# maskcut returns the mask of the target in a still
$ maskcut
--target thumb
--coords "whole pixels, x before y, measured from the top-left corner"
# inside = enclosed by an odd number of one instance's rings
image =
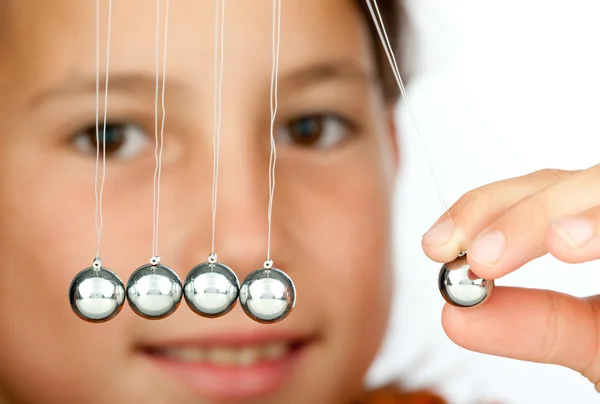
[[[579,372],[589,379],[600,392],[600,296],[589,298],[579,298],[552,291],[502,287],[497,287],[491,299],[479,308],[463,309],[446,305],[443,311],[442,321],[445,332],[457,344],[472,351],[533,362],[554,364],[567,367]]]

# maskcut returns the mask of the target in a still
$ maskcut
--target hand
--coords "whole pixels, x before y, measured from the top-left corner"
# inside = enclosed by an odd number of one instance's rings
[[[526,176],[493,183],[471,191],[462,197],[450,210],[451,222],[445,214],[423,238],[423,249],[432,260],[442,263],[454,260],[461,251],[467,251],[472,271],[482,278],[496,279],[516,270],[528,262],[549,253],[565,263],[579,263],[600,258],[600,164],[587,170],[577,171],[543,170]],[[586,377],[600,390],[600,296],[579,298],[551,291],[504,287],[496,287],[490,299],[479,307],[471,309],[462,309],[448,305],[444,307],[442,319],[444,329],[450,339],[466,349],[489,354],[529,361],[562,365],[578,371]]]

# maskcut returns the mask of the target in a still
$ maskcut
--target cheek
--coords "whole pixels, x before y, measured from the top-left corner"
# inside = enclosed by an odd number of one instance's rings
[[[379,153],[370,153],[359,152],[342,165],[304,170],[302,180],[297,179],[288,183],[301,180],[302,186],[295,184],[281,193],[280,210],[289,209],[281,214],[287,217],[286,223],[290,223],[287,240],[291,241],[296,248],[295,261],[300,263],[297,276],[302,280],[305,290],[302,294],[314,304],[312,308],[325,322],[332,343],[330,349],[339,361],[335,369],[345,372],[344,379],[361,378],[379,347],[388,319],[391,292],[390,233],[390,189]],[[282,167],[280,187],[286,187],[286,168]]]
[[[81,371],[90,367],[90,361],[124,367],[128,340],[125,326],[128,322],[124,309],[117,321],[109,322],[100,328],[80,321],[72,312],[68,303],[68,287],[73,277],[78,271],[91,264],[96,248],[96,235],[94,227],[93,163],[71,167],[62,162],[36,157],[34,153],[23,154],[16,145],[8,152],[0,153],[0,182],[2,189],[0,196],[0,252],[3,280],[0,284],[0,306],[8,308],[0,318],[0,364],[0,379],[10,384],[9,388],[35,395],[35,391],[55,393],[67,402],[81,402],[92,381],[108,387],[114,381],[109,372],[100,371],[89,381],[89,372]],[[113,218],[107,227],[111,233],[116,227]],[[36,389],[28,389],[23,383],[35,383]],[[57,386],[70,386],[57,392]],[[120,249],[110,255],[124,252]]]
[[[336,308],[335,316],[356,334],[348,333],[349,342],[355,340],[366,326],[374,332],[364,336],[366,344],[379,343],[378,339],[387,319],[390,294],[389,230],[390,217],[387,198],[382,183],[372,180],[377,177],[372,172],[364,171],[351,175],[352,180],[340,194],[342,200],[337,202],[329,211],[318,216],[324,221],[321,233],[325,259],[329,266],[331,279],[338,285],[336,296],[329,296],[331,305]]]

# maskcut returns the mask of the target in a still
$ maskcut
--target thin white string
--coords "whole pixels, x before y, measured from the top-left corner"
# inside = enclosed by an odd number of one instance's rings
[[[214,126],[213,141],[213,173],[212,196],[212,238],[211,251],[213,255],[215,252],[215,240],[216,218],[216,199],[217,187],[216,183],[217,171],[217,155],[218,121],[219,112],[218,101],[219,98],[218,93],[219,84],[218,64],[219,26],[219,8],[220,0],[215,0],[214,33],[214,75],[213,84],[214,82],[213,97],[214,117],[213,122]]]
[[[100,11],[99,0],[97,0],[96,7],[96,102],[96,167],[95,184],[96,206],[96,217],[97,245],[96,258],[100,258],[100,250],[101,238],[103,227],[103,197],[106,174],[106,136],[107,120],[108,98],[109,71],[110,59],[110,51],[112,16],[112,0],[109,0],[108,19],[107,45],[106,52],[105,92],[103,125],[102,138],[102,176],[99,195],[98,194],[98,185],[99,157],[100,152],[99,141],[98,115],[99,97],[99,53]]]
[[[154,149],[155,161],[155,166],[153,182],[153,230],[152,255],[156,257],[157,255],[157,223],[156,219],[157,203],[157,181],[159,166],[159,160],[158,117],[159,82],[159,40],[160,18],[160,0],[156,0],[156,10],[155,33],[155,94],[154,119],[155,151]]]
[[[155,158],[156,164],[154,173],[153,192],[153,209],[154,213],[153,228],[153,257],[158,257],[159,235],[160,191],[162,168],[162,158],[164,142],[164,132],[166,111],[165,104],[166,71],[167,61],[168,25],[170,2],[166,0],[165,27],[163,57],[163,67],[161,99],[162,118],[160,128],[160,140],[159,137],[158,111],[159,89],[159,69],[160,17],[160,0],[156,0],[156,25],[155,48],[155,70],[156,75],[155,92]]]
[[[273,0],[273,18],[272,41],[272,49],[273,61],[271,78],[270,107],[271,111],[270,134],[270,145],[271,149],[270,153],[269,172],[269,190],[268,223],[267,258],[267,262],[271,262],[271,245],[272,223],[272,215],[275,185],[275,170],[277,155],[275,142],[274,129],[278,105],[278,85],[279,63],[279,58],[281,31],[281,0]]]
[[[222,111],[222,97],[223,77],[224,55],[224,36],[225,14],[225,0],[223,0],[219,8],[220,0],[215,0],[215,4],[214,61],[214,128],[213,148],[214,152],[213,175],[212,220],[212,242],[211,247],[212,255],[216,255],[215,246],[216,222],[217,201],[218,181],[220,146]],[[219,20],[219,9],[222,11]]]
[[[94,180],[95,202],[95,227],[97,235],[97,246],[96,257],[99,258],[100,248],[99,212],[99,198],[98,185],[99,163],[100,146],[99,125],[99,80],[100,36],[100,0],[96,0],[95,19],[96,26],[95,51],[96,91],[95,123],[96,145],[96,151],[95,174]]]
[[[445,212],[452,221],[447,203],[446,202],[441,187],[437,178],[433,164],[427,152],[427,148],[413,112],[407,97],[407,93],[399,70],[394,52],[392,47],[381,15],[377,4],[377,0],[366,0],[369,9],[383,47],[393,72],[400,91],[410,117],[412,121],[426,156],[430,170],[436,186],[438,194],[445,209]],[[375,12],[373,8],[375,6]]]
[[[164,133],[166,112],[165,103],[166,74],[167,66],[167,62],[168,24],[169,18],[170,0],[166,0],[165,25],[164,41],[163,60],[163,67],[162,88],[161,99],[162,117],[160,138],[161,146],[160,144],[159,165],[157,183],[158,192],[157,199],[156,222],[156,235],[155,256],[158,256],[158,245],[159,223],[160,205],[161,185],[162,163],[162,158],[164,143]]]

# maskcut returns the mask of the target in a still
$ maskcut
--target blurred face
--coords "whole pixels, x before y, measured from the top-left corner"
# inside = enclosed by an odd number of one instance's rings
[[[385,329],[390,295],[389,226],[390,195],[396,163],[390,116],[377,81],[373,51],[364,18],[355,3],[345,0],[307,0],[283,3],[277,130],[277,179],[273,215],[272,256],[277,267],[287,272],[297,284],[297,307],[284,322],[265,326],[248,319],[239,306],[222,318],[210,320],[197,316],[183,303],[173,315],[161,321],[143,320],[126,307],[115,319],[100,325],[83,322],[72,313],[66,294],[73,276],[91,263],[96,251],[94,179],[95,167],[95,2],[23,0],[10,2],[0,44],[0,217],[0,256],[2,260],[0,290],[0,401],[31,403],[297,403],[345,403],[361,390],[363,376],[377,350]],[[269,143],[269,91],[271,67],[271,2],[267,0],[228,2],[226,13],[222,132],[216,242],[219,260],[232,268],[240,279],[261,266],[266,258]],[[206,260],[211,248],[211,201],[213,150],[213,54],[214,6],[212,1],[171,1],[160,224],[160,256],[183,279],[192,267]],[[103,263],[125,280],[151,257],[154,159],[155,2],[131,0],[114,2],[110,63],[107,140],[107,174],[104,202]],[[102,1],[101,66],[105,66],[107,2]]]

